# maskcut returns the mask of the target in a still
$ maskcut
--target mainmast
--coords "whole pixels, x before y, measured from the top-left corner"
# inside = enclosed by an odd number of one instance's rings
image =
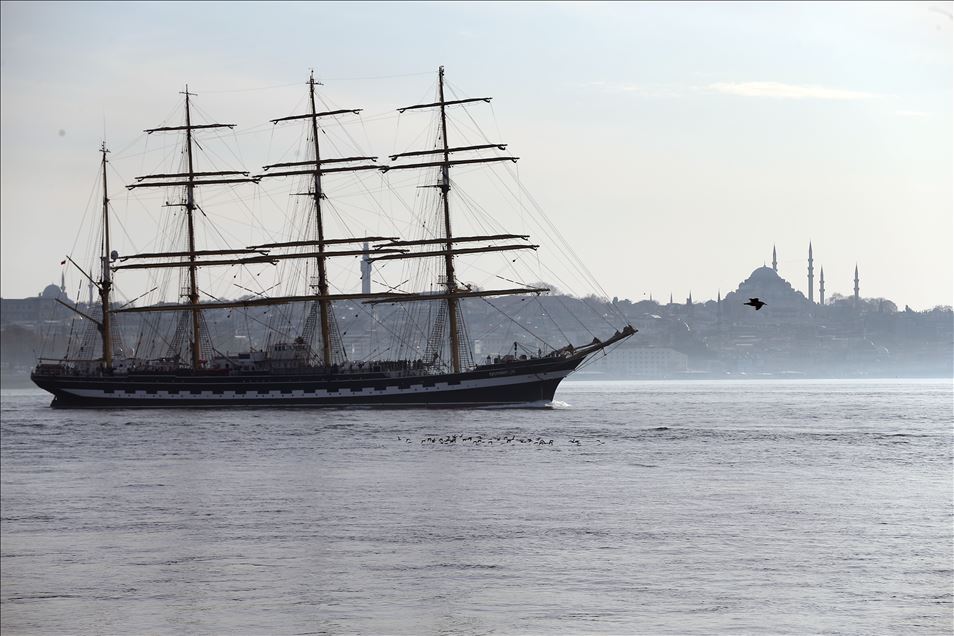
[[[102,205],[103,223],[103,247],[101,257],[102,274],[99,287],[102,307],[102,321],[101,325],[104,369],[108,371],[112,368],[112,345],[110,307],[111,276],[110,267],[110,239],[108,207],[109,203],[107,184],[107,161],[106,156],[108,152],[104,140],[101,147],[102,159],[102,177],[103,199]]]
[[[195,201],[195,187],[203,185],[254,182],[258,179],[247,178],[249,172],[231,171],[197,172],[194,168],[193,149],[193,131],[200,129],[225,128],[234,128],[236,124],[209,124],[193,125],[191,121],[190,96],[197,95],[189,92],[187,84],[184,92],[185,98],[185,126],[162,127],[144,130],[147,134],[163,131],[185,131],[186,137],[187,173],[157,174],[136,177],[138,183],[126,188],[185,186],[185,202],[177,205],[185,208],[187,219],[187,251],[165,254],[187,257],[189,282],[188,293],[188,307],[191,312],[192,326],[191,365],[194,370],[201,369],[201,310],[199,306],[199,291],[197,283],[197,256],[201,253],[196,251],[194,213],[198,207]],[[209,176],[229,176],[224,179],[196,179]],[[243,175],[239,178],[235,178],[230,175]],[[170,178],[175,181],[160,181]]]
[[[313,196],[315,205],[317,249],[320,255],[315,259],[318,273],[318,291],[320,296],[328,296],[326,265],[324,232],[321,205],[322,194],[321,181],[321,170],[315,170],[313,177]],[[321,336],[322,340],[322,358],[325,368],[333,365],[330,332],[329,308],[330,302],[324,297],[319,303]],[[309,89],[311,112],[311,123],[314,153],[316,165],[320,166],[321,160],[315,97],[315,87],[314,72],[311,71],[309,79]]]
[[[322,362],[324,366],[330,367],[335,363],[332,348],[332,312],[327,273],[327,260],[326,245],[336,241],[326,241],[325,236],[322,208],[322,201],[325,197],[322,186],[322,174],[329,173],[379,169],[374,165],[352,165],[333,168],[324,168],[325,164],[365,161],[375,162],[377,157],[348,157],[326,160],[322,160],[319,136],[318,118],[350,113],[355,114],[360,113],[362,109],[347,109],[319,112],[316,107],[315,86],[321,84],[315,80],[313,70],[308,80],[310,103],[310,112],[303,115],[296,115],[272,120],[273,124],[291,120],[310,119],[314,159],[310,161],[274,164],[263,167],[265,171],[274,168],[301,166],[308,166],[308,169],[266,173],[262,177],[271,177],[307,174],[312,176],[311,195],[314,201],[315,209],[316,241],[305,242],[317,246],[315,259],[318,276],[318,292],[316,296],[320,314],[319,322],[322,342]],[[300,242],[290,242],[282,246],[289,246]]]
[[[452,366],[454,372],[459,373],[461,369],[460,356],[460,344],[458,318],[458,299],[452,295],[456,292],[456,284],[453,259],[453,246],[449,202],[450,181],[449,176],[449,166],[450,156],[447,132],[446,107],[444,93],[444,67],[440,65],[438,77],[443,153],[443,164],[441,168],[441,180],[440,189],[442,196],[446,245],[445,265],[448,314],[449,318]]]

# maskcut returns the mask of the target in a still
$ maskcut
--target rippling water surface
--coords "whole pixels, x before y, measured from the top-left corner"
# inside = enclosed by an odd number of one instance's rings
[[[465,411],[290,410],[54,411],[41,391],[4,391],[2,399],[2,528],[0,535],[0,626],[4,634],[91,633],[307,634],[318,633],[472,634],[633,633],[948,633],[952,632],[952,385],[949,381],[564,383],[557,408]]]

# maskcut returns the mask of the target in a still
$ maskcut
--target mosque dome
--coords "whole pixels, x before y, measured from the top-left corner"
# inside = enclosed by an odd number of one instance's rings
[[[733,307],[737,302],[741,303],[752,297],[758,297],[775,310],[807,310],[811,304],[803,294],[793,288],[791,284],[780,276],[772,267],[763,266],[755,269],[748,278],[741,282],[736,290],[726,295],[725,300]]]
[[[56,299],[58,298],[63,299],[67,296],[60,287],[54,284],[50,284],[44,288],[40,295],[42,298],[49,299]]]

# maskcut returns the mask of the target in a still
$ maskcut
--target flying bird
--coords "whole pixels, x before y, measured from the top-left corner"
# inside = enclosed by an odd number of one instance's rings
[[[750,298],[748,302],[742,304],[754,307],[757,311],[767,304],[762,301],[757,297],[753,298]]]

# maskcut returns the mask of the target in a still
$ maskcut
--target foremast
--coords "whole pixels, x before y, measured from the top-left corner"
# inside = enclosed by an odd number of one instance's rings
[[[418,168],[440,166],[440,183],[436,185],[441,194],[443,215],[443,252],[432,252],[428,255],[442,255],[444,259],[445,278],[443,298],[446,302],[451,354],[451,367],[454,373],[460,373],[462,369],[461,355],[462,351],[459,300],[465,293],[458,285],[455,273],[454,254],[512,249],[534,248],[538,246],[524,245],[478,248],[467,250],[454,249],[455,239],[452,229],[449,193],[451,189],[450,170],[451,165],[505,161],[516,161],[517,157],[486,157],[451,161],[451,152],[493,149],[505,150],[506,144],[490,144],[471,146],[451,147],[448,140],[446,107],[453,105],[482,101],[489,103],[492,98],[471,98],[449,101],[445,99],[444,80],[444,66],[438,69],[438,102],[410,106],[397,109],[399,113],[415,109],[439,107],[441,130],[441,148],[437,150],[405,152],[390,156],[392,160],[402,157],[438,154],[442,157],[441,161],[387,167],[388,169]],[[527,236],[501,235],[497,237],[466,237],[462,240],[493,240],[497,238],[518,238],[526,240]],[[526,289],[527,292],[548,291],[540,289]]]
[[[319,254],[316,258],[316,264],[318,275],[318,292],[323,298],[319,300],[320,324],[322,343],[322,359],[324,366],[329,367],[333,364],[331,344],[330,307],[330,302],[327,298],[328,293],[327,266],[325,253],[325,240],[321,204],[322,194],[321,171],[316,169],[313,175],[313,196],[315,207],[315,214],[317,249]],[[313,70],[309,77],[309,92],[311,112],[310,117],[316,166],[320,166],[321,158],[317,119],[317,112],[315,100],[315,83]]]

